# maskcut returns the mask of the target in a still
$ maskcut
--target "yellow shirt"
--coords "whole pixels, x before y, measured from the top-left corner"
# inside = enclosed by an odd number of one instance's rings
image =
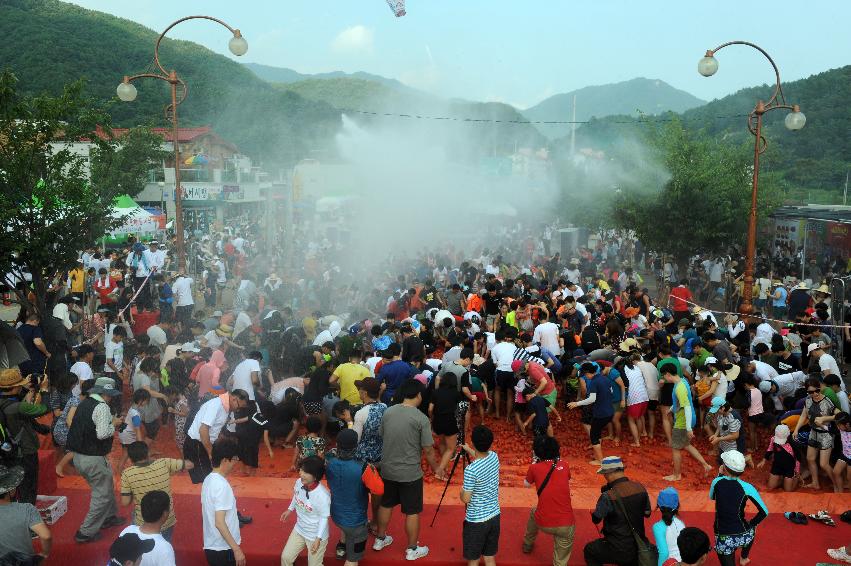
[[[85,289],[85,274],[84,269],[78,268],[69,272],[68,276],[70,283],[70,288],[72,293],[83,293]]]
[[[340,387],[340,399],[345,400],[354,405],[357,405],[361,403],[358,390],[354,382],[370,376],[369,370],[359,364],[345,363],[338,366],[332,374],[338,379]]]

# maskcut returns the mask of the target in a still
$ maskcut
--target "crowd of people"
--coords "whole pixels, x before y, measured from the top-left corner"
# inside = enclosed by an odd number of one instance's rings
[[[134,242],[110,255],[86,249],[76,270],[58,277],[49,292],[50,316],[23,309],[16,327],[31,359],[0,374],[0,407],[19,454],[8,471],[19,510],[14,520],[32,522],[38,473],[38,435],[49,434],[57,452],[56,474],[64,475],[71,465],[91,488],[90,507],[74,538],[82,544],[98,540],[104,530],[125,525],[119,506],[134,506],[133,516],[111,548],[115,564],[175,564],[171,542],[176,523],[170,477],[185,471],[200,487],[204,552],[209,565],[246,564],[239,530],[253,521],[238,510],[229,474],[255,475],[264,449],[271,459],[292,448],[293,496],[280,520],[296,522],[281,552],[281,565],[290,566],[303,551],[312,566],[322,563],[334,524],[340,532],[335,557],[355,566],[370,546],[378,553],[395,542],[388,529],[394,507],[405,516],[404,557],[414,561],[430,553],[419,538],[424,488],[423,460],[438,480],[448,482],[464,460],[459,500],[467,506],[462,536],[464,560],[494,565],[500,542],[500,462],[493,424],[504,420],[528,441],[530,462],[525,482],[539,493],[523,538],[523,552],[531,552],[540,531],[553,536],[553,564],[565,566],[573,552],[575,525],[570,493],[570,466],[561,449],[568,421],[578,419],[588,438],[591,464],[606,481],[591,520],[602,525],[601,537],[582,547],[587,564],[642,564],[649,552],[661,564],[701,564],[712,550],[723,564],[747,564],[758,525],[769,512],[755,487],[741,479],[748,469],[770,465],[769,480],[761,489],[851,489],[851,417],[837,349],[851,339],[846,321],[835,321],[827,285],[770,281],[755,292],[757,311],[750,320],[705,309],[726,268],[721,258],[694,258],[685,277],[630,238],[608,235],[566,260],[550,252],[552,233],[466,254],[449,246],[442,253],[396,258],[379,269],[345,275],[338,262],[342,250],[326,242],[306,244],[303,265],[295,271],[258,245],[256,226],[243,224],[239,228],[190,238],[190,247],[202,260],[190,274],[156,242]],[[644,519],[651,516],[651,499],[643,485],[625,477],[626,464],[617,453],[622,442],[640,451],[660,436],[671,446],[671,471],[656,501],[663,517],[645,534]],[[717,510],[713,538],[684,522],[675,485],[684,478],[683,451],[699,464]],[[31,522],[45,556],[51,550],[49,529]],[[157,458],[157,445],[173,441],[183,458]],[[652,294],[641,278],[655,272],[661,288]],[[24,550],[0,538],[2,552]],[[757,510],[754,518],[744,516],[747,501]],[[705,438],[703,455],[694,438]],[[117,501],[113,472],[120,476]],[[844,549],[833,553],[851,563]]]

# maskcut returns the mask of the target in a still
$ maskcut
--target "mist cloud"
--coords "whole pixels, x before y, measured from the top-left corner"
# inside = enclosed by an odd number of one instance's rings
[[[342,54],[363,53],[371,53],[373,49],[374,34],[372,30],[362,25],[356,25],[345,29],[336,36],[331,45],[332,51]]]

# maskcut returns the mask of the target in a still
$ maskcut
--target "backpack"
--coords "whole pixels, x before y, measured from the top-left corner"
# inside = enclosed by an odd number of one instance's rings
[[[18,402],[7,399],[3,399],[0,403],[0,462],[4,465],[9,466],[17,464],[22,457],[21,448],[19,444],[22,430],[13,436],[9,428],[6,412],[7,408]]]

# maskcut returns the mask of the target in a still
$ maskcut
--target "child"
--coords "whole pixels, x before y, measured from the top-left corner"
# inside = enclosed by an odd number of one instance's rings
[[[330,493],[321,483],[325,470],[325,461],[317,456],[309,456],[299,463],[299,478],[295,481],[292,500],[288,508],[281,516],[281,522],[285,522],[294,509],[296,513],[296,523],[286,543],[281,555],[281,566],[293,566],[297,557],[306,546],[308,550],[307,562],[309,566],[321,566],[329,538],[328,519],[330,515],[331,501]]]
[[[145,431],[142,425],[142,420],[141,413],[150,401],[150,393],[144,389],[140,389],[135,391],[132,398],[133,402],[126,415],[122,426],[120,427],[118,437],[123,449],[122,457],[119,464],[119,469],[123,468],[128,458],[128,446],[137,441],[146,442]]]
[[[335,552],[337,559],[345,560],[345,566],[356,566],[363,556],[368,536],[368,523],[367,510],[369,502],[369,492],[361,480],[365,464],[355,459],[354,455],[358,442],[358,434],[352,430],[342,430],[338,435],[336,441],[336,457],[329,455],[326,468],[328,485],[331,493],[331,518],[341,531],[341,537]]]
[[[293,455],[293,463],[290,471],[296,471],[298,463],[306,458],[316,456],[323,458],[326,446],[326,440],[318,435],[322,428],[322,422],[320,418],[316,416],[311,416],[307,418],[306,424],[307,434],[298,437]]]
[[[652,528],[658,552],[658,563],[663,564],[668,560],[673,560],[678,564],[682,559],[677,542],[678,536],[685,526],[682,520],[678,517],[679,499],[678,493],[674,487],[668,487],[661,491],[657,498],[657,506],[661,512],[663,518],[654,524]]]
[[[165,388],[163,392],[166,396],[168,400],[168,405],[167,412],[174,415],[175,442],[182,454],[184,442],[186,437],[185,425],[189,411],[189,403],[185,394],[178,391],[173,385]]]
[[[767,517],[768,511],[755,488],[750,484],[741,480],[740,476],[745,470],[746,465],[744,455],[735,449],[721,454],[723,464],[719,468],[719,476],[712,481],[709,495],[711,500],[715,501],[716,508],[714,526],[716,543],[715,547],[721,566],[735,566],[735,554],[738,549],[742,549],[739,564],[745,566],[750,562],[749,553],[755,538],[755,527]],[[749,499],[757,508],[757,514],[749,521],[745,515],[745,506]]]
[[[743,379],[744,385],[750,397],[750,405],[747,410],[748,414],[749,450],[753,453],[758,452],[757,441],[757,425],[761,426],[770,426],[774,421],[773,415],[764,412],[762,394],[753,375],[749,374],[744,374],[739,379]]]
[[[480,558],[484,560],[485,566],[495,566],[495,556],[498,550],[498,542],[500,533],[499,478],[500,463],[497,454],[491,450],[494,437],[492,431],[481,424],[473,429],[471,435],[472,447],[464,443],[462,448],[471,457],[471,462],[464,470],[463,484],[459,499],[466,505],[466,513],[462,531],[463,555],[469,566],[478,566]]]
[[[842,493],[844,488],[845,480],[851,485],[851,449],[851,416],[845,412],[840,412],[835,415],[834,422],[839,432],[839,436],[837,446],[836,462],[834,466],[834,491],[837,493]],[[846,480],[843,479],[843,472],[845,472]]]
[[[761,469],[770,458],[772,464],[767,484],[769,489],[774,490],[782,484],[784,491],[791,492],[795,490],[798,484],[799,478],[800,464],[791,445],[788,440],[791,432],[788,426],[783,423],[775,427],[774,435],[770,442],[763,459],[756,467]]]
[[[525,378],[520,378],[514,388],[514,416],[516,427],[522,434],[526,434],[525,422],[520,417],[521,414],[526,414],[526,406],[527,404],[525,395],[533,390],[529,387]]]
[[[491,399],[486,384],[477,376],[471,373],[470,378],[470,391],[477,400],[476,404],[482,425],[484,422],[484,416],[491,403]]]

